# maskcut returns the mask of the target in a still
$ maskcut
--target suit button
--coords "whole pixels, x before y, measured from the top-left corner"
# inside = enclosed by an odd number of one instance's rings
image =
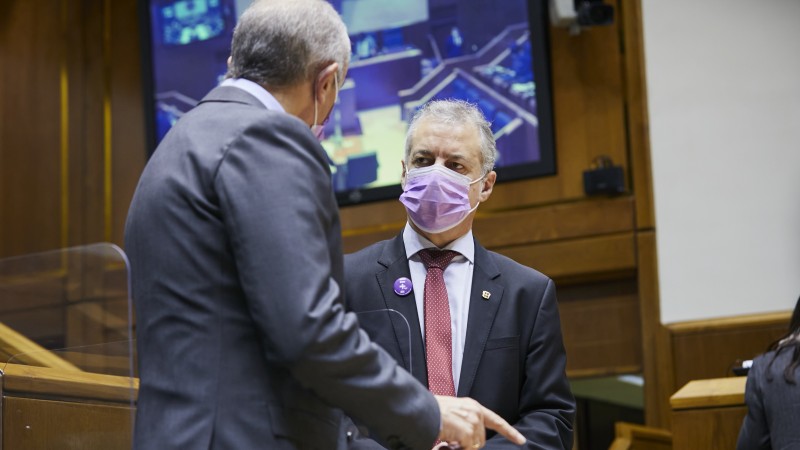
[[[346,437],[348,442],[352,442],[353,440],[353,432],[351,431],[347,431],[346,433]]]

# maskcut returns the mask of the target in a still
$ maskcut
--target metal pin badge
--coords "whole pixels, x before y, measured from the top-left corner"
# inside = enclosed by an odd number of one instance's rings
[[[488,300],[490,298],[491,294],[491,293],[487,291],[483,291],[482,294],[483,299]]]
[[[412,283],[410,279],[405,277],[402,277],[397,279],[394,283],[393,288],[395,293],[400,296],[406,296],[412,291],[413,287]]]

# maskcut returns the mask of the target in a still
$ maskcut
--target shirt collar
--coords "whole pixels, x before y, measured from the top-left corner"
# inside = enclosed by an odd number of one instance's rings
[[[252,81],[242,78],[230,78],[223,81],[219,86],[232,86],[244,90],[255,97],[269,110],[284,112],[285,114],[285,110],[275,97],[260,85]]]
[[[409,259],[422,249],[431,248],[437,248],[434,244],[426,238],[415,231],[408,222],[403,231],[403,239],[407,258]],[[474,241],[471,228],[469,231],[446,246],[443,250],[452,250],[457,252],[473,264],[474,262]]]

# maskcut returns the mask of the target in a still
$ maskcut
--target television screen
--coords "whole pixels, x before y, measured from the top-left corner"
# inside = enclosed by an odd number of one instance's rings
[[[323,145],[329,156],[334,189],[341,205],[398,197],[407,122],[421,105],[432,99],[457,98],[476,104],[492,124],[500,156],[497,165],[498,182],[553,174],[555,170],[547,36],[546,2],[538,0],[330,0],[347,25],[352,45],[351,63],[336,105],[326,127]],[[223,79],[235,21],[252,0],[141,0],[146,38],[144,56],[146,109],[151,152],[172,125]]]

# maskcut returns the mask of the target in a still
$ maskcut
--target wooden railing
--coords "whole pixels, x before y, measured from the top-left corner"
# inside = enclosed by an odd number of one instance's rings
[[[672,435],[669,431],[657,428],[623,422],[617,422],[615,425],[615,438],[608,450],[672,450]]]

